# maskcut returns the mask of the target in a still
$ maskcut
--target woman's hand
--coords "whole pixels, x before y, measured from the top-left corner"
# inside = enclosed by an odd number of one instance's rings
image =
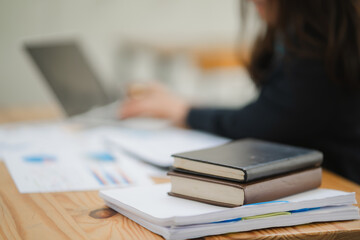
[[[168,119],[176,125],[185,126],[185,120],[187,115],[190,108],[189,104],[184,100],[177,96],[176,96],[163,86],[158,83],[151,83],[147,84],[136,84],[130,87],[128,93],[129,97],[123,104],[120,111],[120,118],[124,119],[132,117],[144,116],[151,117]]]

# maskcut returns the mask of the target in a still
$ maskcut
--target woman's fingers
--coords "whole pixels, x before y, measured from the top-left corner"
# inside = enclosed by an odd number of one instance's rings
[[[142,90],[141,96],[138,95],[135,99],[130,97],[127,101],[125,101],[120,110],[120,118],[123,119],[133,117],[144,116],[168,119],[174,123],[178,125],[183,125],[188,111],[190,107],[184,100],[169,92],[165,87],[161,85],[156,83],[152,83],[147,86],[147,88]]]

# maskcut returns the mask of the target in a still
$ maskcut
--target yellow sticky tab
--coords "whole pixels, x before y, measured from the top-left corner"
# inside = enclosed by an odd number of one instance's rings
[[[255,219],[264,218],[277,216],[284,215],[291,215],[291,213],[289,212],[273,212],[275,213],[271,213],[259,215],[246,217],[242,218],[242,220],[246,220]]]

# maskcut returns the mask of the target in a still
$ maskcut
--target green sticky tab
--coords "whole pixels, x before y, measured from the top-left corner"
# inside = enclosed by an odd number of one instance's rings
[[[291,213],[289,212],[273,212],[275,213],[271,213],[259,215],[246,217],[242,218],[244,220],[248,220],[255,219],[264,218],[277,216],[284,215],[291,215]]]

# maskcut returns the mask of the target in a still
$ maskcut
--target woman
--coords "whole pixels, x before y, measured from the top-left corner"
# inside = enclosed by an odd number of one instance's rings
[[[259,14],[266,23],[266,33],[258,38],[254,48],[248,70],[254,82],[259,86],[260,94],[256,101],[240,109],[204,109],[191,107],[185,101],[174,96],[158,85],[151,86],[148,94],[140,99],[133,99],[124,104],[121,114],[123,118],[141,115],[148,115],[171,119],[174,123],[236,139],[250,137],[314,148],[324,151],[324,166],[360,184],[360,17],[358,0],[304,0],[300,1],[284,0],[253,0]]]

